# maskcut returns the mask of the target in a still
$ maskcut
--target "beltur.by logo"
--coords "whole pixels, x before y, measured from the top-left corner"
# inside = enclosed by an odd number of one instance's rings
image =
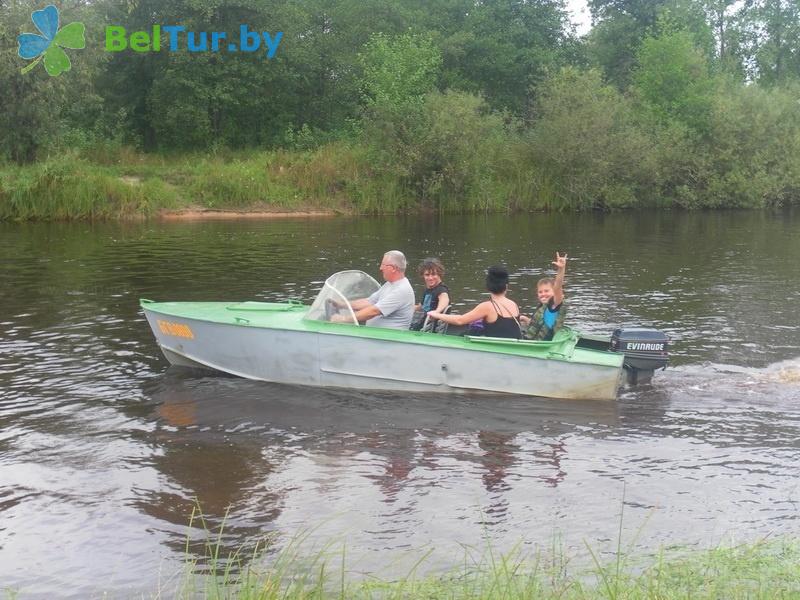
[[[19,56],[27,60],[36,59],[32,63],[23,68],[21,72],[26,73],[35,67],[42,60],[48,75],[56,76],[71,69],[71,63],[69,58],[62,48],[81,49],[85,47],[85,27],[83,23],[77,22],[70,23],[59,30],[59,15],[58,10],[54,5],[50,5],[41,10],[34,11],[31,16],[33,23],[41,34],[23,33],[17,37],[19,47],[18,52]]]
[[[254,52],[263,46],[266,58],[270,59],[274,57],[283,36],[283,32],[270,33],[250,30],[247,25],[240,25],[238,38],[233,36],[229,39],[226,32],[187,31],[184,26],[172,25],[164,26],[154,25],[151,32],[143,31],[136,31],[129,34],[124,26],[105,26],[105,50],[111,52],[119,52],[129,48],[136,52],[161,52],[161,32],[168,34],[168,51],[173,52],[185,49],[191,52]]]

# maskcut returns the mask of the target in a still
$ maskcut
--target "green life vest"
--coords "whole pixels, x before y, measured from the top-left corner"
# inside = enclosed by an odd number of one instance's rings
[[[562,327],[567,310],[566,304],[566,300],[563,300],[557,313],[556,321],[552,328],[548,327],[544,319],[545,311],[548,305],[540,303],[537,307],[525,332],[525,339],[534,340],[552,340],[554,334]]]

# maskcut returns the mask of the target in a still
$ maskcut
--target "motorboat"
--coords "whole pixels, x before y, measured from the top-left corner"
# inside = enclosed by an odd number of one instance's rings
[[[567,326],[559,330],[552,341],[531,341],[437,332],[368,327],[358,323],[351,305],[352,300],[368,297],[381,287],[375,279],[362,271],[348,270],[329,276],[311,306],[293,299],[282,302],[160,302],[144,299],[139,301],[164,356],[174,365],[215,370],[250,379],[297,385],[409,392],[501,393],[569,399],[614,400],[627,372],[630,383],[648,379],[656,369],[666,367],[668,339],[660,331],[640,328],[618,329],[610,337],[585,336]]]

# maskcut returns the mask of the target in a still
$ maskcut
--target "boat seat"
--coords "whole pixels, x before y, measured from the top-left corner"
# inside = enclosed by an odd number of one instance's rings
[[[439,320],[432,319],[427,315],[420,330],[420,331],[425,332],[441,334],[446,334],[449,324]],[[447,305],[442,311],[443,314],[449,314],[451,310],[452,305]]]
[[[578,334],[573,330],[565,326],[555,333],[554,340],[532,340],[478,336],[467,335],[464,337],[472,343],[501,346],[518,347],[527,347],[541,351],[549,356],[571,357],[578,340]]]

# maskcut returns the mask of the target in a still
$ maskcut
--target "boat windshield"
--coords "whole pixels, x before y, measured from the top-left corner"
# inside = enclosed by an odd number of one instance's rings
[[[330,321],[333,315],[341,315],[348,316],[354,324],[358,324],[353,310],[350,304],[352,300],[368,297],[380,288],[380,284],[371,276],[361,271],[355,270],[349,270],[336,273],[327,279],[314,302],[304,318],[309,320]]]

